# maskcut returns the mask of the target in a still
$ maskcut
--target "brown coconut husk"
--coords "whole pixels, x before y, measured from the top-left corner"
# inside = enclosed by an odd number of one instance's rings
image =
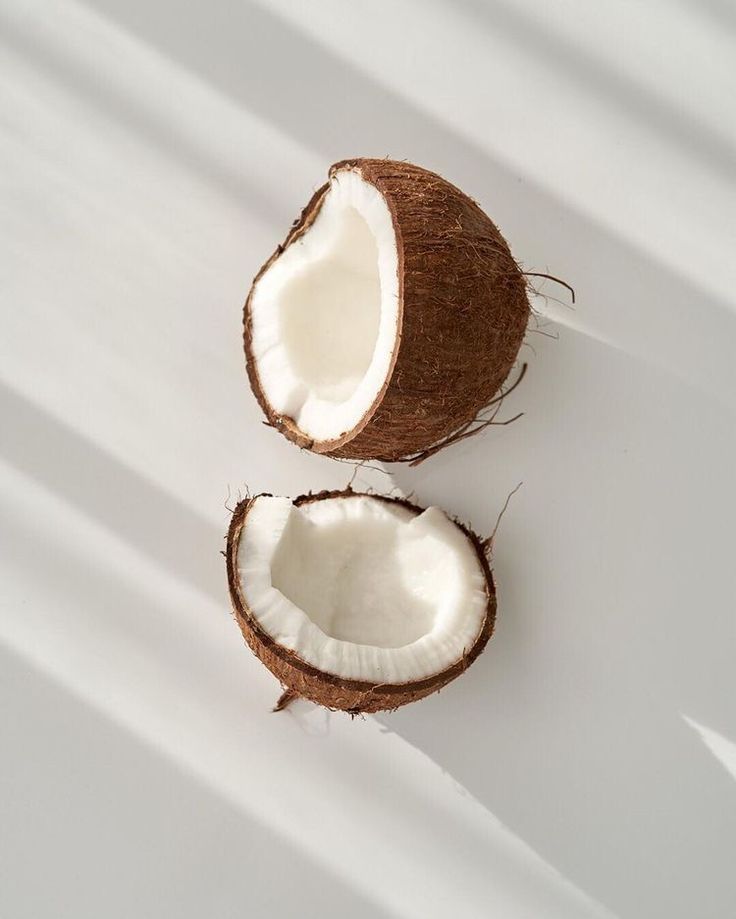
[[[369,410],[353,428],[331,441],[315,441],[303,435],[293,419],[276,413],[266,399],[252,354],[250,308],[253,286],[244,308],[244,341],[250,384],[270,424],[302,448],[343,458],[402,461],[451,442],[453,433],[472,423],[494,398],[512,368],[522,342],[530,312],[525,278],[497,227],[473,200],[440,176],[409,163],[376,159],[351,159],[334,164],[329,174],[348,169],[357,171],[383,195],[391,214],[398,250],[399,292],[398,330],[388,378]],[[325,184],[315,193],[285,239],[255,277],[254,285],[275,260],[313,224],[329,186]]]
[[[454,522],[472,543],[485,576],[488,601],[484,623],[473,645],[448,668],[426,679],[400,684],[375,683],[345,679],[322,671],[301,659],[295,652],[281,646],[265,632],[249,609],[240,591],[237,573],[237,555],[241,532],[256,497],[241,500],[234,511],[228,533],[226,555],[229,590],[235,616],[247,643],[259,659],[279,679],[284,691],[274,710],[280,711],[297,698],[302,697],[327,708],[357,714],[396,709],[438,691],[466,670],[483,651],[494,629],[496,613],[496,591],[487,553],[488,548],[474,532],[459,521]],[[292,502],[297,506],[320,500],[349,497],[359,493],[349,488],[341,491],[325,491],[298,497]],[[400,505],[416,515],[425,509],[407,500],[371,494],[372,499]]]

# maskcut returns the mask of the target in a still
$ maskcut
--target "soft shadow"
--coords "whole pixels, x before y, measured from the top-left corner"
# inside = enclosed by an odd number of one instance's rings
[[[683,3],[696,9],[700,15],[708,16],[715,26],[719,28],[724,29],[733,34],[736,34],[736,7],[731,0],[683,0]]]
[[[201,143],[198,133],[180,131],[172,119],[164,119],[156,107],[148,107],[144,100],[131,94],[111,80],[100,80],[68,46],[47,42],[41,47],[30,33],[26,34],[12,19],[1,17],[2,25],[2,42],[46,74],[107,117],[112,116],[160,150],[166,157],[192,171],[198,176],[226,193],[247,204],[248,210],[270,226],[278,215],[273,199],[256,184],[248,179],[247,152],[242,159],[242,168],[235,168],[210,145]]]
[[[419,501],[444,504],[489,533],[506,495],[517,481],[524,481],[500,527],[494,563],[499,589],[499,628],[486,653],[463,678],[430,701],[381,718],[385,725],[428,753],[548,861],[585,890],[624,916],[715,919],[736,896],[732,854],[736,847],[736,801],[732,781],[680,715],[682,711],[729,734],[736,719],[736,675],[732,661],[736,632],[731,600],[736,594],[731,532],[736,506],[732,472],[736,465],[736,434],[716,405],[702,402],[696,391],[621,352],[563,328],[559,342],[542,339],[526,382],[510,399],[509,411],[527,410],[523,420],[440,455],[415,471],[392,467],[403,489],[417,489]]]
[[[36,480],[121,537],[177,578],[218,600],[222,600],[223,564],[216,547],[224,546],[223,535],[207,520],[122,463],[116,458],[15,391],[0,382],[0,416],[2,420],[2,432],[0,436],[0,457]]]
[[[483,0],[453,0],[453,8],[466,10],[481,26],[497,35],[505,35],[513,44],[530,49],[536,58],[547,62],[552,70],[566,74],[579,83],[585,84],[602,98],[616,105],[668,138],[678,147],[690,152],[729,179],[736,175],[736,158],[734,149],[726,140],[700,123],[694,123],[683,110],[675,107],[620,71],[610,68],[598,57],[571,41],[542,27],[536,20],[510,4]]]
[[[0,912],[7,917],[128,917],[132,916],[223,917],[271,915],[277,901],[280,915],[302,915],[305,902],[318,914],[337,914],[369,918],[388,914],[305,853],[148,746],[0,646],[3,691],[0,703],[3,727],[3,832],[8,843],[3,848],[4,878],[0,895]]]
[[[488,651],[462,679],[438,696],[383,719],[388,726],[432,757],[539,854],[590,895],[627,916],[718,919],[736,894],[731,855],[736,841],[732,781],[678,715],[680,710],[719,729],[733,721],[733,618],[723,599],[736,595],[729,531],[713,532],[714,521],[734,519],[732,476],[736,452],[731,431],[736,372],[732,354],[735,322],[730,305],[705,296],[681,274],[666,269],[521,177],[262,9],[227,0],[216,7],[182,8],[171,0],[148,4],[98,0],[93,6],[136,31],[246,107],[332,160],[354,153],[408,157],[444,172],[488,206],[521,254],[536,256],[572,282],[599,337],[615,340],[619,352],[567,331],[556,344],[536,335],[533,370],[508,407],[527,410],[521,422],[431,460],[417,470],[397,470],[401,486],[490,530],[505,497],[520,478],[526,482],[501,526],[495,563],[500,587],[500,627]],[[184,566],[146,534],[153,550],[178,572]],[[85,506],[109,520],[103,489]],[[170,509],[164,532],[175,531],[182,509]],[[38,472],[56,486],[50,459]],[[649,355],[649,367],[627,357],[625,351]],[[76,501],[84,502],[84,482],[70,486]],[[129,509],[124,527],[131,534],[135,524]],[[653,368],[674,372],[690,386]]]
[[[519,256],[538,270],[554,265],[554,272],[574,283],[581,302],[595,303],[595,310],[586,309],[586,321],[597,323],[604,338],[614,334],[622,345],[684,375],[694,372],[689,350],[712,353],[714,360],[697,368],[697,383],[713,394],[736,391],[736,364],[732,359],[730,342],[736,329],[733,304],[706,295],[714,321],[702,323],[692,309],[693,300],[705,298],[703,292],[687,279],[688,264],[666,270],[639,250],[564,204],[560,199],[526,180],[479,148],[340,59],[273,14],[257,6],[225,0],[214,15],[207,7],[189,7],[184,17],[174,0],[162,0],[155,4],[95,0],[90,5],[153,43],[255,115],[332,161],[352,154],[405,157],[440,171],[474,195],[493,214]],[[616,279],[625,279],[627,296],[622,299]]]

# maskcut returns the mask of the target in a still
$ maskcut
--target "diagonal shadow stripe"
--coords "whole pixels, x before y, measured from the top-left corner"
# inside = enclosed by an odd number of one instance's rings
[[[273,223],[278,212],[270,195],[250,179],[246,167],[238,169],[225,157],[217,157],[208,143],[200,141],[194,132],[182,132],[173,119],[162,119],[159,111],[146,100],[131,93],[127,88],[112,80],[99,80],[87,64],[76,56],[73,49],[61,43],[45,42],[42,46],[36,37],[21,28],[0,9],[0,31],[2,42],[42,72],[108,117],[112,116],[152,144],[162,153],[229,195],[246,204],[248,209],[267,225]]]
[[[191,917],[272,914],[275,885],[287,870],[290,883],[277,893],[280,915],[300,915],[306,902],[320,915],[348,915],[357,919],[400,916],[398,912],[352,883],[343,873],[337,856],[322,858],[280,833],[249,808],[246,794],[237,797],[150,735],[110,716],[98,699],[90,699],[0,644],[0,669],[3,679],[0,712],[7,746],[3,759],[4,880],[0,894],[0,913],[4,916],[103,916],[112,919],[136,915]],[[123,877],[126,881],[112,903],[109,893]],[[189,859],[196,859],[196,870],[183,870]],[[78,865],[84,864],[85,882],[80,883]],[[241,747],[243,770],[247,772],[246,752]],[[43,871],[43,884],[36,883],[35,874]]]
[[[647,302],[651,302],[651,288],[658,288],[661,300],[674,304],[670,313],[691,314],[691,303],[705,294],[688,274],[686,264],[679,268],[654,262],[651,257],[604,226],[572,209],[553,193],[523,178],[477,145],[460,136],[433,116],[426,114],[341,59],[272,12],[252,4],[226,0],[218,4],[216,14],[207,7],[189,7],[184,17],[176,0],[159,0],[156,4],[130,3],[122,5],[114,0],[91,0],[88,6],[131,31],[216,87],[221,93],[331,162],[351,155],[408,157],[449,175],[481,199],[481,204],[493,213],[513,214],[516,227],[534,228],[534,238],[549,244],[560,237],[560,226],[564,221],[566,250],[577,254],[578,261],[599,265],[599,277],[628,277],[630,300],[635,301],[640,287]],[[733,313],[729,302],[708,292],[708,300],[726,314]],[[615,291],[604,291],[614,309],[618,309]]]
[[[524,45],[531,50],[536,58],[547,61],[551,68],[567,75],[581,85],[588,84],[602,99],[606,99],[671,140],[674,144],[708,163],[711,168],[719,170],[727,179],[732,180],[736,174],[736,157],[734,149],[728,141],[701,123],[694,122],[683,112],[664,99],[657,98],[652,92],[622,72],[618,72],[603,64],[599,58],[560,35],[550,32],[520,10],[509,4],[482,0],[455,0],[455,6],[466,10],[481,27],[496,35],[503,34],[514,44]]]
[[[209,521],[101,448],[5,384],[0,382],[0,415],[2,422],[0,441],[0,456],[9,463],[73,504],[88,516],[120,536],[178,579],[219,600],[223,597],[223,573],[219,551],[223,543],[223,535]]]

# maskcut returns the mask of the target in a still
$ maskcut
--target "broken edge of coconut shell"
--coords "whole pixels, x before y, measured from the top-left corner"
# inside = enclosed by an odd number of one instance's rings
[[[498,393],[516,361],[530,314],[526,280],[497,227],[471,198],[440,176],[406,162],[357,158],[338,162],[329,169],[330,180],[340,171],[351,170],[379,191],[390,211],[397,251],[399,294],[397,325],[388,374],[372,403],[350,429],[323,441],[307,435],[292,417],[274,410],[265,392],[254,353],[251,305],[256,285],[287,248],[310,229],[318,215],[330,188],[329,182],[317,190],[283,242],[256,275],[244,308],[244,343],[248,375],[252,389],[270,425],[300,447],[341,458],[405,461],[453,442],[453,433],[473,422]]]
[[[278,644],[262,627],[251,613],[239,587],[237,557],[241,533],[248,514],[259,495],[242,500],[234,510],[227,536],[226,558],[228,583],[234,614],[248,646],[280,682],[288,699],[302,697],[329,709],[345,711],[353,715],[395,709],[438,691],[464,672],[483,651],[494,630],[496,614],[496,591],[485,545],[473,531],[457,520],[452,520],[473,546],[485,579],[487,599],[485,618],[475,641],[451,666],[427,678],[399,684],[365,682],[343,678],[321,670],[304,661],[294,652]],[[350,497],[362,494],[349,489],[311,493],[292,499],[295,506],[321,500]],[[422,513],[423,508],[406,499],[370,494],[370,498],[401,506],[416,515]]]

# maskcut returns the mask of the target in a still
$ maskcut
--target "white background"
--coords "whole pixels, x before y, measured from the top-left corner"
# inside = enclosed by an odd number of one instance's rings
[[[721,918],[736,909],[736,563],[734,559],[736,415],[736,9],[728,1],[444,0],[154,2],[3,0],[0,4],[0,565],[0,915],[13,919],[278,916]],[[353,721],[300,703],[281,715],[269,714],[279,686],[246,650],[230,614],[220,550],[232,500],[244,488],[289,494],[346,483],[351,468],[300,452],[266,428],[247,386],[240,343],[241,305],[251,279],[335,159],[386,154],[437,169],[482,203],[527,268],[560,274],[577,288],[576,308],[551,284],[523,350],[530,372],[505,409],[526,415],[412,469],[373,474],[372,485],[401,487],[489,532],[508,492],[523,480],[500,529],[494,561],[501,605],[497,634],[477,665],[442,694],[393,714]]]

